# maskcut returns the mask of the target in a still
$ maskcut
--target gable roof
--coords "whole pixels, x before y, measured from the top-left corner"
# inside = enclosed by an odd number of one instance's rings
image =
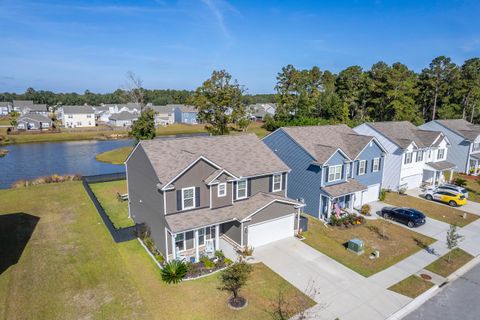
[[[191,165],[200,159],[204,158],[238,177],[244,177],[288,171],[289,169],[264,143],[257,138],[255,134],[234,134],[236,135],[218,136],[201,136],[184,138],[144,140],[140,142],[140,146],[142,147],[150,161],[162,185],[164,186],[169,183]]]
[[[94,114],[94,111],[93,107],[89,106],[79,105],[75,105],[77,106],[62,106],[63,112],[65,114]]]
[[[51,123],[52,121],[51,119],[41,114],[29,114],[19,117],[18,121],[25,121],[28,119],[29,119],[40,122],[46,122]]]
[[[46,104],[34,104],[30,106],[29,105],[29,109],[32,111],[37,111],[46,112],[48,111],[47,106]]]
[[[162,114],[166,114],[171,113],[173,112],[175,108],[171,105],[153,105],[148,107],[155,111],[154,112]]]
[[[0,107],[7,107],[11,105],[11,103],[9,102],[0,102]]]
[[[301,127],[284,127],[280,129],[283,130],[312,156],[318,163],[323,164],[329,160],[334,153],[338,150],[347,156],[351,160],[355,159],[363,150],[367,144],[375,138],[371,136],[360,135],[344,124],[338,125],[311,126]],[[379,144],[380,148],[384,148]]]
[[[115,114],[114,114],[110,116],[110,120],[133,120],[138,119],[138,115],[134,113],[131,113],[127,111],[122,111],[122,112]]]
[[[167,104],[167,106],[171,106],[174,108],[179,108],[181,112],[196,113],[198,112],[195,106],[190,105],[178,104]]]
[[[31,106],[33,105],[33,101],[31,100],[13,100],[13,106],[19,108],[17,107]]]
[[[460,136],[470,141],[474,141],[480,134],[480,125],[476,125],[469,122],[463,119],[450,119],[446,120],[434,120],[445,127],[451,130]]]
[[[425,148],[435,146],[437,146],[442,140],[437,138],[444,135],[439,131],[434,131],[422,130],[418,128],[410,122],[406,121],[390,121],[386,122],[371,122],[365,123],[383,135],[401,148],[406,149],[413,143],[419,148]]]

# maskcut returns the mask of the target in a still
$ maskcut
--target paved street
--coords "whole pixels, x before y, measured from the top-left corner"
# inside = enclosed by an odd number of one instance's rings
[[[480,315],[480,265],[478,265],[463,276],[447,286],[435,296],[408,316],[403,319],[408,320],[422,320],[427,319],[446,320],[457,319],[468,320],[479,319]]]

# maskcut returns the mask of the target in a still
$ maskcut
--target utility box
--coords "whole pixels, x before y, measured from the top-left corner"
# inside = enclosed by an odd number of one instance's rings
[[[364,252],[364,243],[362,240],[355,238],[353,239],[352,239],[348,242],[347,249],[348,250],[359,255],[363,254]]]

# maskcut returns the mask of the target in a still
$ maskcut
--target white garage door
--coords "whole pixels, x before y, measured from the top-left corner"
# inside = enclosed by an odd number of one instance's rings
[[[415,175],[402,178],[400,183],[400,187],[403,187],[406,183],[406,187],[408,190],[420,187],[420,186],[422,182],[422,176],[420,173],[419,175]]]
[[[378,183],[377,185],[373,185],[368,187],[368,190],[364,191],[363,192],[363,204],[364,204],[376,201],[378,200],[380,190],[380,186]]]
[[[294,214],[277,219],[265,221],[248,227],[248,246],[256,247],[267,244],[271,242],[294,236]]]

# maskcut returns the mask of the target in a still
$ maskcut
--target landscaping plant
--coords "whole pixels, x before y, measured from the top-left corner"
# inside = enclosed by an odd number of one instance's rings
[[[450,264],[451,258],[451,251],[458,246],[458,243],[463,240],[464,237],[457,233],[457,227],[455,224],[451,225],[447,232],[446,239],[447,247],[449,250],[448,257],[448,261]]]
[[[371,206],[369,204],[365,204],[364,205],[363,204],[361,208],[361,212],[363,215],[370,216],[371,214]]]
[[[188,271],[188,267],[186,263],[181,261],[175,260],[169,262],[164,265],[161,271],[161,276],[162,280],[168,284],[176,284],[182,281],[182,280],[186,275]]]
[[[252,270],[252,266],[245,262],[239,262],[230,266],[221,272],[220,276],[221,286],[217,289],[224,291],[228,291],[233,295],[228,301],[229,304],[234,307],[243,307],[246,303],[246,299],[240,296],[239,297],[239,292],[242,287],[246,285],[247,281]]]
[[[468,182],[464,179],[460,178],[457,177],[455,180],[454,184],[459,185],[457,186],[465,187],[467,183]]]
[[[386,189],[381,189],[381,191],[379,197],[379,201],[384,201],[386,199],[387,191]]]

